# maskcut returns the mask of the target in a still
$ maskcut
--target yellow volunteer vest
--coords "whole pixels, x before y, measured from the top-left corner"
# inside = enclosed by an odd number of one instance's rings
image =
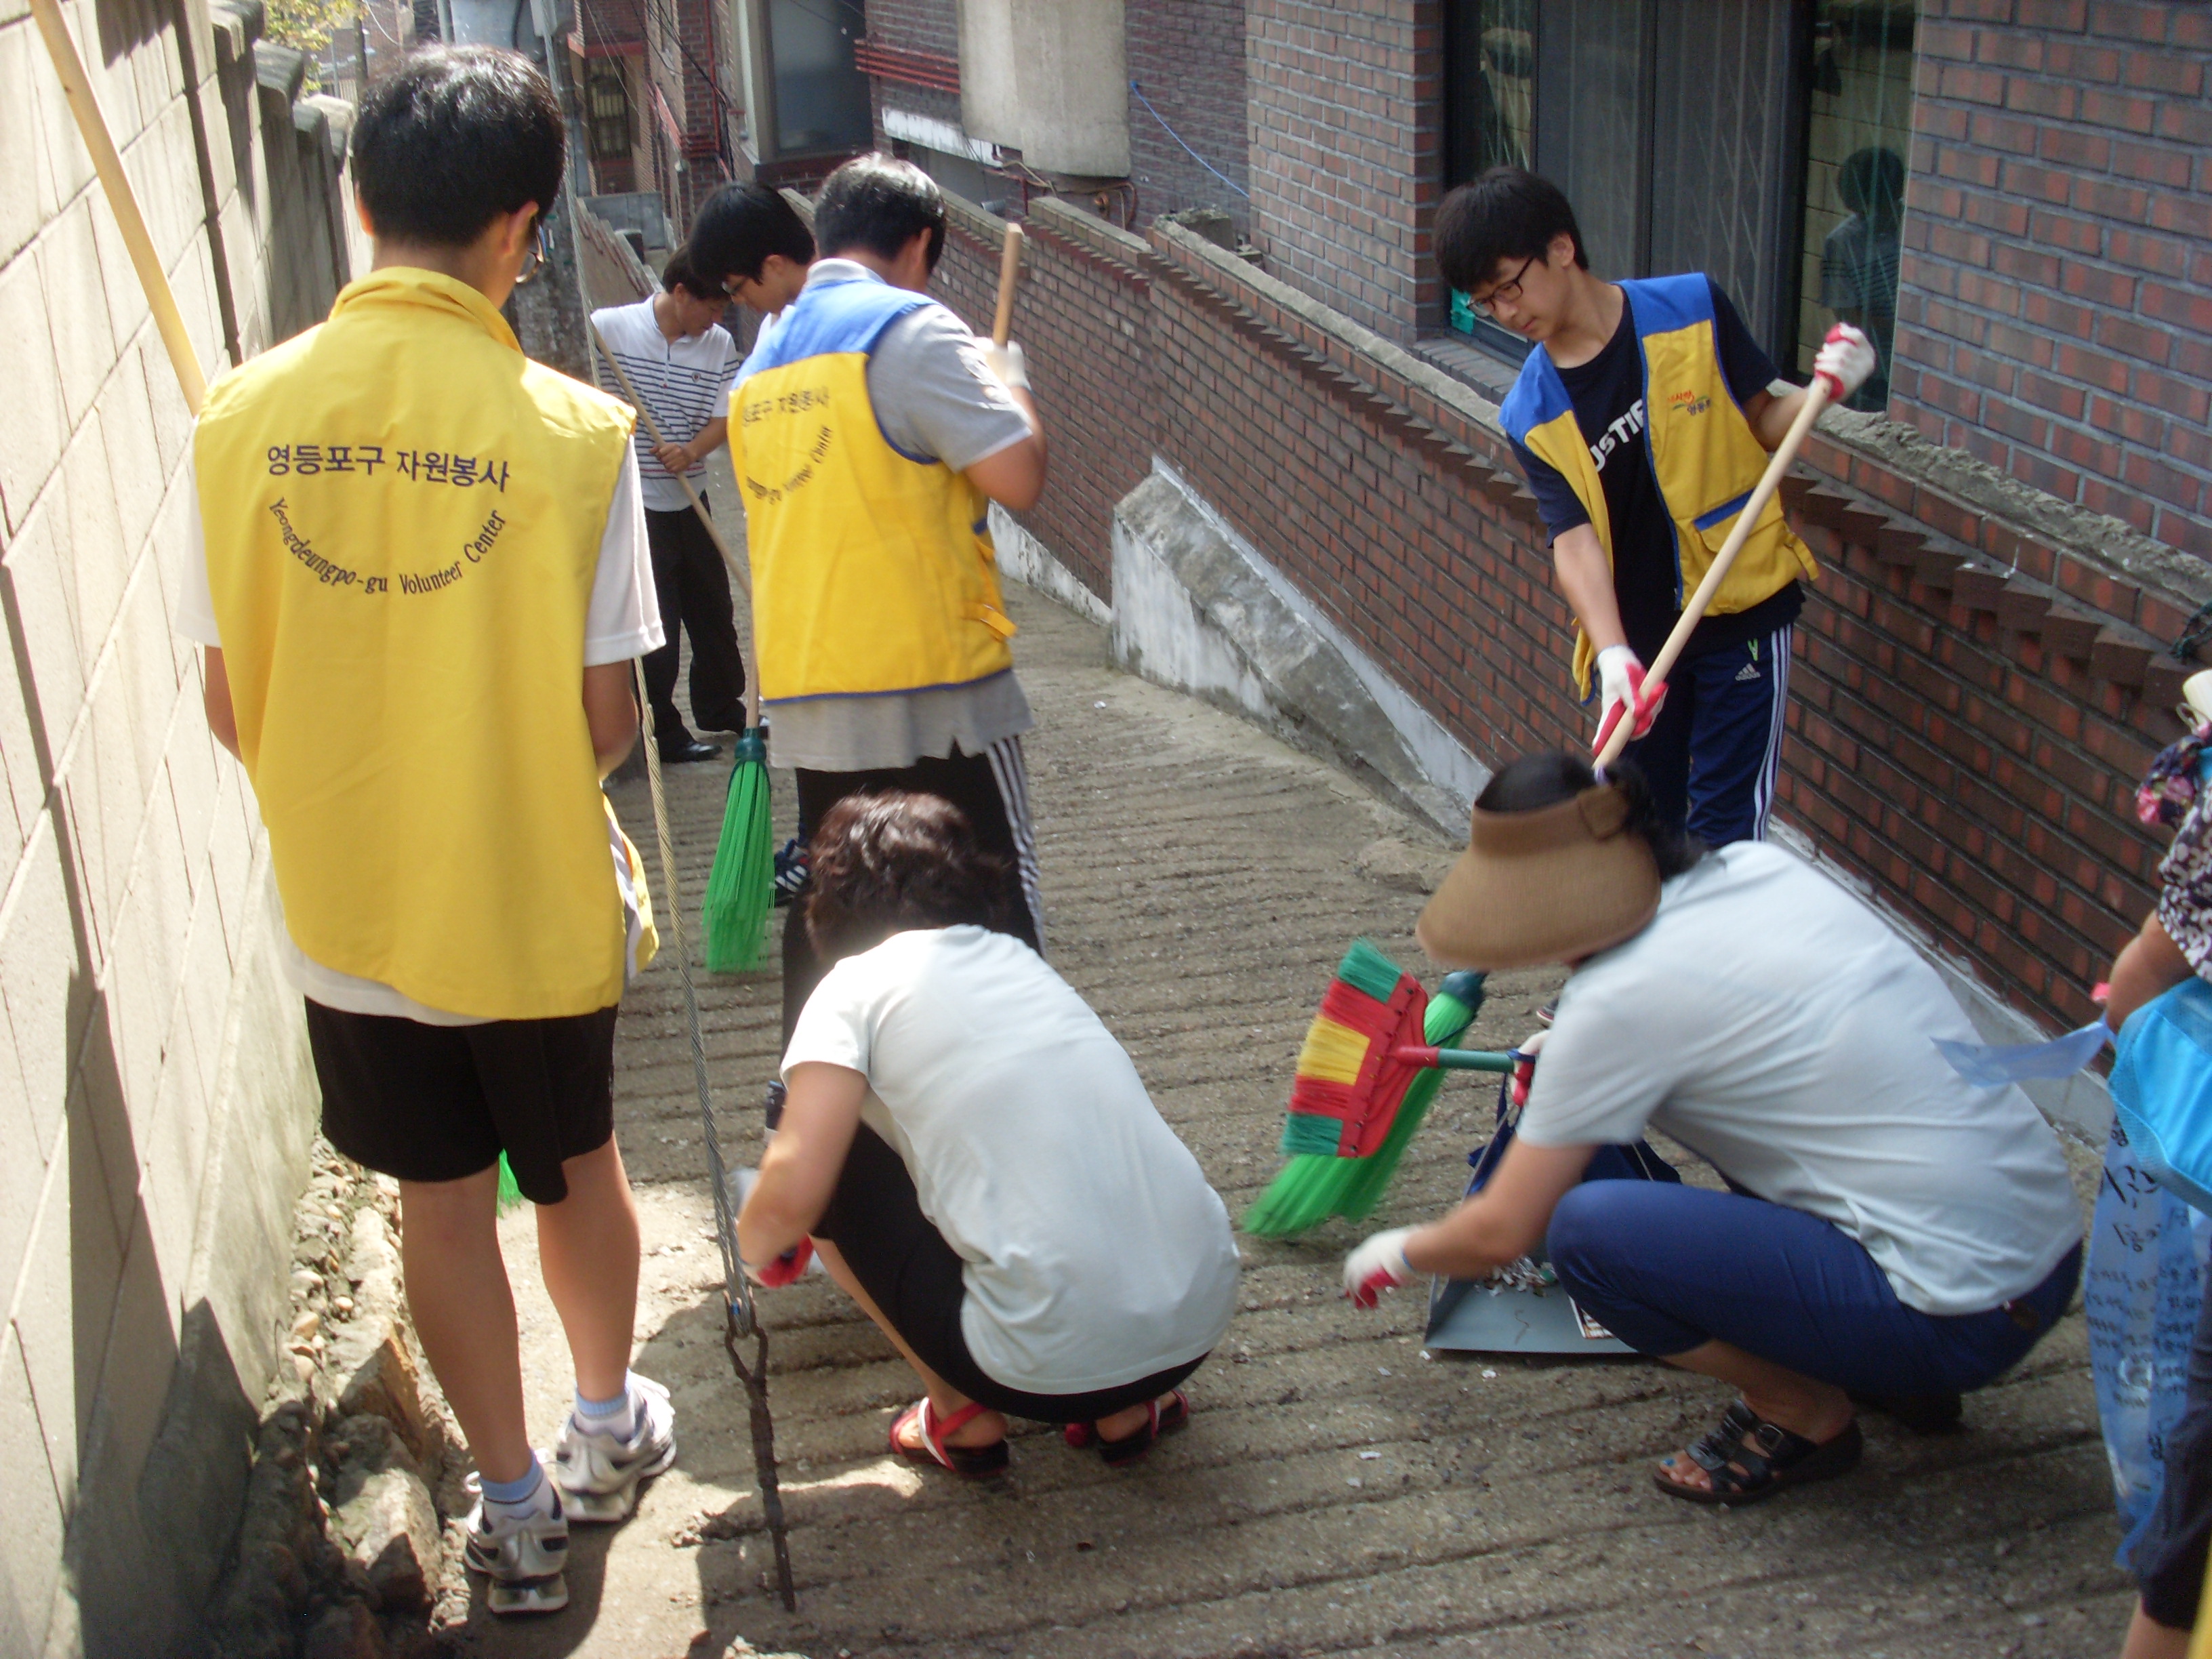
[[[617,1002],[623,984],[624,915],[580,694],[586,617],[602,532],[632,430],[627,406],[525,357],[506,321],[479,292],[422,269],[380,270],[342,291],[326,322],[225,375],[210,392],[193,441],[209,574],[244,761],[259,801],[290,933],[302,951],[322,966],[386,983],[429,1007],[491,1019],[583,1014]]]
[[[883,435],[866,385],[869,352],[891,322],[932,301],[879,282],[857,280],[805,289],[732,395],[731,445],[746,510],[753,584],[757,667],[763,702],[891,694],[970,684],[1011,669],[1012,624],[1002,609],[984,496],[942,462],[900,453]]]
[[[1703,580],[1769,460],[1729,388],[1716,352],[1711,284],[1702,274],[1622,282],[1641,346],[1649,450],[1660,491],[1676,530],[1678,607]],[[1508,435],[1565,476],[1587,513],[1611,563],[1613,545],[1601,477],[1574,414],[1571,398],[1541,346],[1531,352],[1500,412]],[[1708,614],[1726,615],[1750,609],[1796,579],[1817,580],[1818,568],[1809,551],[1788,526],[1778,497],[1769,502],[1714,598]],[[1587,696],[1595,650],[1578,627],[1572,666],[1578,693]]]

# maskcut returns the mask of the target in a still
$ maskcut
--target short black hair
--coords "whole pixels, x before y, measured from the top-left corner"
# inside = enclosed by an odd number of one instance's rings
[[[356,187],[378,238],[456,248],[471,244],[495,219],[535,203],[542,214],[556,203],[562,185],[566,134],[560,106],[537,65],[518,52],[487,46],[433,47],[410,54],[393,77],[368,89],[350,137]]]
[[[865,951],[897,932],[965,924],[1013,934],[1009,860],[981,845],[967,815],[944,798],[918,792],[887,791],[846,797],[830,809],[811,839],[805,917],[809,937],[818,955],[833,960]]]
[[[689,246],[672,254],[660,273],[662,289],[672,293],[681,288],[699,300],[726,303],[726,295],[720,284],[705,278],[692,261]]]
[[[1570,752],[1551,751],[1520,757],[1495,773],[1474,805],[1483,811],[1507,814],[1535,811],[1571,799],[1597,785],[1596,775],[1589,759]],[[1638,766],[1624,757],[1607,768],[1606,781],[1620,787],[1629,805],[1626,828],[1641,836],[1651,849],[1662,880],[1685,872],[1707,854],[1705,846],[1663,817]]]
[[[1544,256],[1556,236],[1564,233],[1573,240],[1576,264],[1586,270],[1589,264],[1581,234],[1568,198],[1553,182],[1519,167],[1498,166],[1448,193],[1437,211],[1434,233],[1439,269],[1449,287],[1468,293],[1496,279],[1500,263]]]
[[[917,232],[928,231],[927,261],[933,271],[941,255],[946,232],[946,212],[943,195],[935,181],[912,163],[875,152],[859,156],[838,167],[826,180],[815,207],[815,235],[825,256],[833,257],[853,248],[863,249],[886,259],[895,258]]]
[[[798,265],[810,264],[817,254],[814,236],[780,191],[756,183],[722,185],[697,210],[685,250],[690,266],[702,276],[721,286],[732,276],[757,281],[769,255],[781,254]]]
[[[1905,164],[1894,150],[1880,145],[1859,149],[1847,157],[1838,167],[1836,185],[1838,198],[1847,210],[1873,221],[1894,224],[1900,216],[1905,179]]]

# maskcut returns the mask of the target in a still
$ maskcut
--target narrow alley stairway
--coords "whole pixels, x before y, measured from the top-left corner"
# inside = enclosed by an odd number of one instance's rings
[[[884,1455],[886,1424],[917,1390],[884,1340],[823,1279],[762,1297],[800,1613],[785,1616],[771,1593],[742,1396],[723,1352],[711,1213],[675,963],[666,951],[623,1007],[616,1086],[617,1128],[644,1214],[639,1370],[673,1389],[682,1453],[625,1528],[577,1534],[568,1612],[541,1622],[495,1625],[478,1602],[459,1639],[483,1656],[715,1659],[726,1653],[1204,1656],[1302,1653],[2087,1655],[2115,1651],[2128,1609],[2077,1310],[2017,1376],[1969,1401],[1965,1433],[1919,1440],[1876,1419],[1860,1474],[1748,1512],[1692,1510],[1651,1491],[1647,1465],[1702,1431],[1721,1404],[1717,1385],[1638,1361],[1467,1360],[1424,1353],[1419,1292],[1361,1314],[1336,1296],[1340,1254],[1359,1234],[1340,1224],[1290,1245],[1245,1239],[1243,1312],[1193,1386],[1194,1424],[1127,1472],[1066,1451],[1055,1431],[1018,1425],[1011,1478],[980,1486],[918,1474]],[[1278,1169],[1275,1146],[1299,1036],[1345,944],[1364,933],[1434,982],[1410,939],[1421,880],[1451,849],[1338,774],[1224,713],[1115,671],[1101,630],[1025,589],[1013,592],[1019,665],[1039,720],[1030,742],[1051,959],[1128,1048],[1159,1105],[1237,1214]],[[721,1138],[733,1162],[757,1158],[760,1095],[775,1065],[777,988],[775,972],[699,981]],[[1479,1079],[1451,1082],[1375,1225],[1434,1212],[1456,1196],[1495,1097]],[[532,1420],[549,1439],[568,1396],[565,1346],[539,1283],[527,1207],[504,1224],[522,1315]],[[688,915],[695,913],[721,813],[722,765],[668,774]],[[1500,975],[1474,1038],[1499,1048],[1526,1032],[1553,977]],[[641,781],[615,791],[623,823],[651,858],[651,811]],[[780,841],[793,809],[787,773],[776,779]]]

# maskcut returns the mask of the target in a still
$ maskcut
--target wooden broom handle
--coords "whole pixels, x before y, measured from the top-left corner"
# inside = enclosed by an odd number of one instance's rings
[[[698,519],[716,547],[726,568],[750,605],[750,587],[748,571],[738,561],[687,477],[675,474]],[[589,315],[587,306],[586,328],[597,350],[612,371],[657,445],[668,441]],[[745,704],[749,727],[758,727],[757,650],[755,647],[753,671],[746,675]]]
[[[204,402],[206,381],[187,329],[144,221],[133,191],[56,0],[31,0],[31,8],[83,141],[89,152],[191,412],[197,417]]]
[[[1021,260],[1024,234],[1018,223],[1007,224],[1002,250],[992,338],[994,346],[1006,347],[1010,338],[1016,288]]]
[[[1817,374],[1808,388],[1801,408],[1777,448],[1724,542],[1655,659],[1645,670],[1644,688],[1648,694],[1662,685],[1784,477],[1815,421],[1829,402],[1828,381]],[[1628,742],[1635,722],[1624,713],[1595,762],[1600,772],[1616,760]]]

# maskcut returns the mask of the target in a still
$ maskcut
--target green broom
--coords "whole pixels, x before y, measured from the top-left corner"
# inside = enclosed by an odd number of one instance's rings
[[[748,729],[736,745],[736,764],[726,798],[723,826],[706,888],[702,910],[703,959],[709,972],[740,972],[757,966],[761,957],[766,924],[773,905],[774,876],[766,744],[748,690]]]
[[[1420,988],[1380,950],[1361,939],[1348,951],[1300,1057],[1300,1073],[1282,1143],[1290,1162],[1244,1216],[1244,1230],[1261,1237],[1288,1237],[1337,1215],[1357,1221],[1373,1212],[1443,1082],[1443,1069],[1426,1066],[1412,1073],[1379,1143],[1364,1157],[1340,1152],[1346,1133],[1338,1116],[1310,1115],[1299,1107],[1352,1087],[1354,1077],[1364,1077],[1368,1091],[1386,1110],[1392,1079],[1365,1065],[1370,1047],[1391,1042],[1390,1024],[1409,1018]],[[1451,1043],[1471,1024],[1483,1001],[1483,975],[1462,972],[1449,975],[1419,1017],[1422,1038],[1432,1048]],[[1333,1071],[1342,1084],[1327,1082]]]
[[[759,717],[757,683],[759,664],[756,648],[745,692],[746,729],[734,747],[735,765],[726,801],[724,821],[707,885],[702,908],[702,956],[708,970],[720,973],[741,972],[758,966],[774,896],[774,862],[765,732]],[[687,478],[677,477],[739,590],[750,595],[747,571],[732,552]],[[635,389],[595,326],[587,324],[592,340],[657,444],[666,441]]]

